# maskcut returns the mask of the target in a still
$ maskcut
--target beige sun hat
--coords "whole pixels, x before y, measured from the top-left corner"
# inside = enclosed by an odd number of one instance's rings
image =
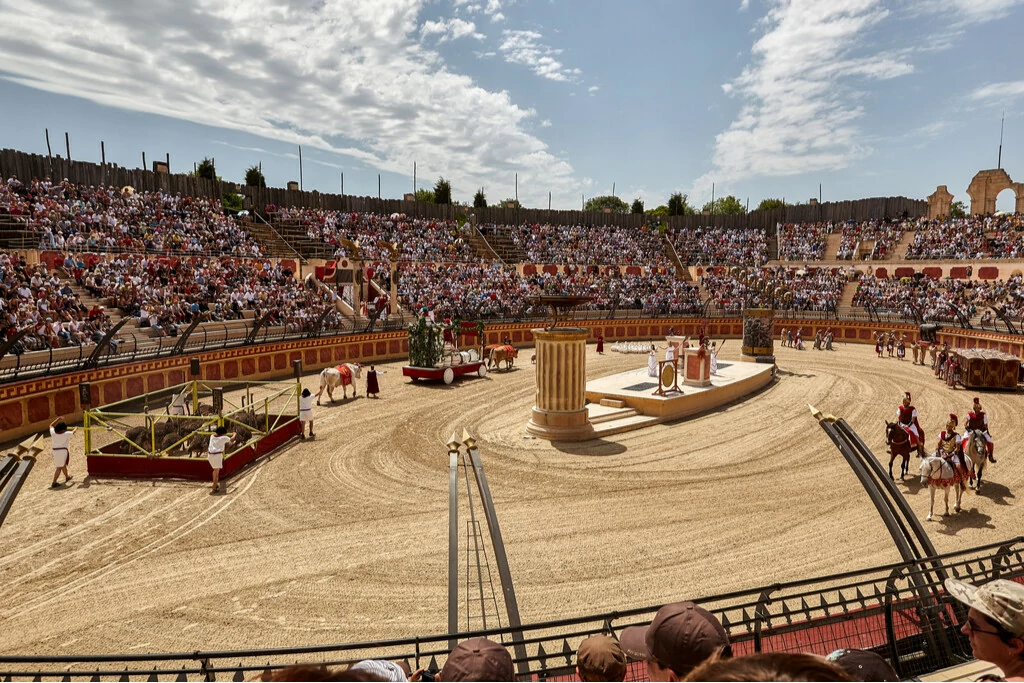
[[[950,578],[945,580],[945,586],[948,592],[959,601],[981,612],[992,619],[1006,630],[1018,637],[1024,638],[1024,585],[1004,579],[997,579],[978,587],[957,579]]]

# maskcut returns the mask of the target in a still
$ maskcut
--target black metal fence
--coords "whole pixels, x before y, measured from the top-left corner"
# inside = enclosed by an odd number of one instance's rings
[[[1024,582],[1024,536],[1007,541],[906,563],[899,563],[704,597],[680,595],[678,599],[692,599],[716,615],[727,630],[737,655],[759,652],[810,652],[824,656],[837,649],[859,648],[873,650],[887,659],[904,680],[971,659],[969,641],[959,632],[967,610],[946,594],[939,577],[942,572],[978,584],[1001,578]],[[145,654],[79,655],[0,655],[0,675],[6,679],[61,680],[243,680],[299,662],[339,665],[372,658],[406,662],[411,668],[443,666],[450,641],[483,635],[511,646],[514,631],[521,635],[527,654],[515,660],[520,680],[572,680],[576,649],[582,639],[597,633],[619,634],[625,626],[650,624],[658,605],[498,629],[365,642],[264,649]],[[646,680],[646,671],[641,663],[634,663],[626,680]],[[911,580],[910,576],[925,577],[923,582]]]

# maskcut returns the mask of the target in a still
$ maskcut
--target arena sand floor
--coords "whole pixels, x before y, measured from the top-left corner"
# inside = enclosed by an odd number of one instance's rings
[[[212,496],[206,483],[86,480],[80,432],[72,450],[73,487],[51,492],[49,453],[42,456],[0,532],[0,621],[7,653],[145,652],[310,644],[443,633],[446,624],[447,460],[444,441],[465,426],[477,438],[501,523],[523,620],[534,621],[651,604],[898,561],[893,544],[852,472],[807,411],[808,403],[847,419],[876,453],[884,453],[883,419],[892,419],[904,390],[912,391],[931,445],[950,411],[965,415],[973,393],[949,390],[925,368],[892,359],[875,360],[871,346],[839,344],[835,353],[778,349],[779,381],[745,400],[703,416],[588,443],[556,445],[523,437],[534,394],[534,370],[525,351],[516,369],[445,385],[409,384],[397,363],[383,365],[381,400],[355,399],[316,409],[317,441],[294,443],[229,481],[227,495]],[[1024,431],[1024,395],[984,394],[999,458],[981,495],[965,496],[965,513],[925,524],[940,553],[1010,538],[1024,530],[1024,512],[1016,495],[1024,486],[1020,447]],[[647,356],[598,354],[588,347],[588,375],[592,378],[644,365]],[[927,514],[928,496],[914,475],[900,486],[921,519]],[[721,359],[738,359],[739,342],[729,341]],[[303,383],[315,390],[319,378],[311,374]]]

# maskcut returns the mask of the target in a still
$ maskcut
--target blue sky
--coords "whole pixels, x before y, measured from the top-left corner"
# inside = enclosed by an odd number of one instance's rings
[[[528,206],[564,208],[579,208],[582,196],[615,193],[627,201],[640,196],[650,209],[680,190],[699,206],[716,194],[733,193],[755,206],[765,196],[804,201],[822,191],[825,201],[887,195],[926,196],[943,183],[961,200],[975,171],[996,166],[1000,115],[1007,113],[1002,167],[1024,182],[1024,72],[1019,54],[1024,0],[666,0],[643,2],[542,0],[154,0],[18,0],[0,3],[0,146],[45,153],[44,128],[49,128],[55,152],[63,150],[63,132],[70,132],[73,158],[98,160],[101,139],[109,160],[132,167],[170,152],[173,171],[189,167],[204,156],[215,156],[220,176],[241,181],[245,167],[260,161],[271,186],[298,179],[297,145],[303,145],[303,187],[337,193],[344,172],[346,194],[376,195],[379,172],[385,197],[411,192],[413,161],[421,188],[443,174],[452,181],[456,199],[468,200],[483,185],[490,203],[513,195],[518,172],[520,200]],[[1012,194],[1002,193],[998,208],[1012,211]]]

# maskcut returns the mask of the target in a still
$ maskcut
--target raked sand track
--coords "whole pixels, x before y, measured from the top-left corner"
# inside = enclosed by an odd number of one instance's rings
[[[227,495],[211,496],[207,485],[179,482],[86,481],[80,432],[72,448],[74,486],[52,492],[50,454],[44,452],[0,532],[0,639],[6,653],[143,652],[315,644],[443,632],[446,623],[447,459],[442,442],[465,426],[477,439],[500,519],[523,620],[534,621],[648,604],[869,566],[899,559],[856,477],[806,410],[808,403],[847,419],[876,453],[883,453],[882,418],[891,418],[904,389],[912,391],[931,445],[950,411],[965,414],[972,394],[948,390],[923,367],[873,356],[872,347],[839,344],[833,353],[778,349],[779,381],[761,392],[712,414],[587,443],[561,445],[523,438],[533,398],[534,370],[525,351],[516,370],[445,385],[412,385],[400,376],[400,362],[383,366],[382,400],[360,398],[317,410],[317,441],[292,444],[230,481]],[[1024,531],[1024,510],[1015,494],[1024,490],[1024,395],[984,394],[999,459],[981,496],[967,495],[964,514],[925,524],[940,552],[1001,540]],[[646,356],[598,355],[588,347],[588,376],[594,378],[645,364]],[[927,512],[927,493],[913,476],[901,487],[921,519]],[[739,342],[727,343],[722,360],[738,359]],[[304,382],[315,390],[316,375]]]

